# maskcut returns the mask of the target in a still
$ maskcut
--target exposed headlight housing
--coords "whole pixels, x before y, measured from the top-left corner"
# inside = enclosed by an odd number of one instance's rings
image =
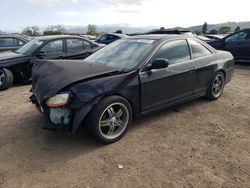
[[[58,94],[46,100],[47,107],[48,106],[53,108],[54,107],[61,107],[66,105],[67,104],[68,104],[70,98],[70,94],[68,93],[61,93],[59,94]]]

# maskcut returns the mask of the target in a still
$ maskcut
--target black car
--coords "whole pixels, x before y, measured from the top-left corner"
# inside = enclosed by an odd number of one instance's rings
[[[226,36],[224,35],[220,35],[216,34],[218,35],[212,34],[205,34],[207,35],[203,35],[206,37],[213,40],[220,40],[224,38]]]
[[[222,50],[228,51],[232,53],[236,61],[250,61],[250,29],[245,29],[231,34],[219,40],[209,42],[207,43],[217,49]]]
[[[5,51],[11,51],[16,50],[25,44],[29,41],[29,38],[25,37],[21,35],[11,34],[0,34],[0,52]]]
[[[226,84],[232,79],[234,60],[232,55],[228,52],[218,51],[196,38],[183,35],[171,35],[159,36],[152,36],[138,36],[119,40],[105,47],[82,61],[44,61],[36,63],[33,70],[32,89],[33,94],[30,99],[36,106],[41,113],[48,117],[53,124],[46,125],[46,128],[55,129],[65,129],[73,133],[77,131],[81,124],[88,124],[92,130],[96,138],[103,143],[111,143],[116,141],[124,135],[135,117],[191,100],[205,95],[209,99],[214,100],[220,97]]]
[[[60,35],[58,36],[50,36],[38,37],[29,42],[25,45],[17,50],[12,52],[4,52],[0,53],[0,90],[6,89],[12,86],[13,81],[25,82],[29,82],[31,78],[31,71],[34,61],[39,58],[40,59],[83,59],[98,50],[104,46],[80,37],[74,36]]]
[[[118,33],[113,33],[111,34],[105,34],[100,37],[95,41],[98,43],[105,44],[109,44],[119,39],[127,37],[127,35]]]

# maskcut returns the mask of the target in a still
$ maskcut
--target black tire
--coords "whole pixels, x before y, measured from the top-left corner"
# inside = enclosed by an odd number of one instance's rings
[[[3,68],[4,69],[0,69],[0,90],[5,90],[9,88],[13,85],[13,82],[14,78],[12,72],[10,70]]]
[[[225,84],[225,75],[221,72],[217,72],[213,78],[207,91],[206,98],[210,100],[216,100],[220,97],[223,92]],[[221,82],[218,82],[219,81]]]
[[[88,119],[88,124],[90,129],[97,140],[98,141],[104,144],[110,144],[115,142],[122,138],[126,133],[129,126],[131,125],[132,121],[132,109],[130,104],[125,98],[118,96],[111,96],[104,98],[101,102],[97,104],[91,112]],[[109,115],[114,114],[114,117]],[[114,110],[109,110],[112,108]],[[118,115],[120,115],[119,117],[118,119]],[[115,113],[110,113],[113,112]]]

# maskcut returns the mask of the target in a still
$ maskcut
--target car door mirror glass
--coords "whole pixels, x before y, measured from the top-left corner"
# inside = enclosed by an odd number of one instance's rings
[[[152,63],[147,69],[149,70],[156,69],[160,69],[167,68],[169,65],[169,61],[166,59],[162,58],[159,58],[155,59]]]

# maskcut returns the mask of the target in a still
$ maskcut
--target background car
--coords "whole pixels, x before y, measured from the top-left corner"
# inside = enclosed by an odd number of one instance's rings
[[[224,50],[228,51],[232,53],[236,61],[250,61],[250,28],[246,29],[244,29],[240,31],[233,33],[219,40],[207,42],[209,44],[215,48],[220,50]]]
[[[62,60],[54,61],[42,61],[35,64],[32,75],[32,90],[33,94],[30,99],[41,113],[48,117],[52,123],[51,129],[65,129],[74,134],[82,124],[88,124],[97,140],[103,143],[112,143],[118,140],[125,134],[133,119],[135,117],[178,104],[198,97],[205,96],[209,99],[214,100],[220,97],[226,84],[232,80],[234,62],[233,57],[229,52],[218,51],[207,44],[195,38],[184,35],[145,35],[122,39],[108,45],[85,59],[85,64],[81,61],[74,61],[68,62]]]
[[[38,37],[27,43],[27,44],[15,51],[9,52],[0,52],[0,90],[6,89],[12,86],[14,80],[15,81],[23,82],[25,83],[30,81],[31,77],[31,70],[34,62],[38,59],[84,59],[104,46],[80,37],[63,35],[59,35],[57,36],[50,36]]]
[[[95,41],[98,43],[105,44],[109,44],[119,39],[123,38],[128,37],[127,35],[118,33],[114,33],[110,34],[105,34],[100,37]]]
[[[89,40],[94,41],[98,38],[97,37],[90,35],[79,35],[79,36]]]
[[[30,39],[26,37],[20,36],[22,35],[10,34],[0,34],[0,52],[5,51],[11,51],[16,50],[28,42]]]
[[[188,30],[184,30],[172,29],[155,29],[157,30],[153,30],[147,33],[148,34],[182,34],[190,36],[194,36],[193,33]]]
[[[211,34],[208,34],[204,35],[204,36],[213,40],[220,40],[224,38],[226,36],[222,35],[215,35]]]

